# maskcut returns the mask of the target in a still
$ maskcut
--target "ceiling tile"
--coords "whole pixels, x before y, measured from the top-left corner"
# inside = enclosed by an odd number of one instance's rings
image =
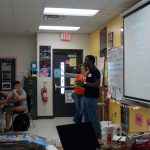
[[[23,24],[18,24],[17,27],[17,31],[20,32],[21,32],[21,31],[26,33],[27,32],[37,32],[38,31],[38,27],[40,27],[36,24],[30,23],[25,23]]]
[[[3,6],[10,6],[11,4],[11,0],[0,0],[0,4],[1,8]]]
[[[19,7],[14,7],[14,13],[17,14],[26,14],[30,15],[37,14],[41,15],[42,14],[44,10],[43,7],[36,7],[28,6],[30,7],[26,6],[23,6],[25,7],[21,6]]]
[[[0,21],[3,21],[1,19],[8,19],[8,20],[13,18],[13,14],[12,13],[10,14],[2,14],[0,13]]]
[[[40,15],[34,15],[20,14],[15,14],[15,20],[22,21],[23,20],[27,21],[25,20],[39,20],[39,22],[41,18]]]
[[[64,8],[74,8],[74,4],[75,6],[76,4],[79,0],[45,0],[45,7],[51,7]]]
[[[75,7],[77,8],[92,9],[96,9],[100,10],[104,8],[107,4],[111,2],[113,0],[79,0]]]
[[[43,6],[45,2],[45,0],[12,0],[13,4],[13,6],[35,6],[33,7],[38,6]]]
[[[10,25],[8,26],[13,25],[15,25],[15,21],[12,19],[7,20],[9,19],[1,19],[0,24],[1,25]]]
[[[6,32],[6,34],[11,32],[16,34],[34,32],[34,33],[39,31],[38,28],[39,24],[46,25],[62,25],[79,26],[82,28],[78,31],[74,33],[88,33],[94,30],[104,24],[111,19],[120,14],[123,10],[127,9],[132,5],[142,0],[0,0],[0,27],[2,27],[2,29],[0,29],[0,34]],[[63,17],[55,19],[44,20],[42,19],[42,15],[44,10],[44,6],[49,7],[53,7],[74,8],[95,9],[101,10],[100,11],[100,12],[94,16],[92,17],[74,17],[68,16],[63,18]]]
[[[1,6],[0,4],[0,14],[11,14],[12,12],[12,11],[11,7],[7,6]]]
[[[16,33],[16,29],[15,25],[7,25],[9,24],[5,25],[7,24],[3,25],[0,24],[0,35],[3,34],[9,34]]]

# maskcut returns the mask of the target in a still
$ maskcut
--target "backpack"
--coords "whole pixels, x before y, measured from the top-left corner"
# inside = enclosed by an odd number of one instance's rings
[[[17,115],[13,122],[13,130],[16,131],[27,131],[30,125],[30,121],[28,115],[24,113]]]

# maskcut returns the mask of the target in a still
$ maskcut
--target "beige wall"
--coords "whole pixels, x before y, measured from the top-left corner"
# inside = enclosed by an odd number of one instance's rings
[[[121,27],[123,27],[123,19],[119,16],[110,21],[106,24],[107,26],[107,33],[110,34],[108,33],[113,32],[114,36],[113,34],[114,40],[114,46],[117,46],[121,44],[120,31]]]
[[[71,34],[71,41],[62,41],[60,38],[60,33],[38,33],[37,36],[37,56],[39,56],[39,46],[42,45],[48,45],[52,47],[52,49],[83,49],[84,56],[88,54],[89,54],[89,35],[87,34]],[[38,77],[38,116],[53,116],[53,88],[52,86],[53,78],[51,77],[42,78],[44,77]],[[45,104],[41,101],[41,89],[43,85],[43,81],[45,81],[47,82],[48,94],[48,102],[49,103]],[[37,62],[39,62],[39,57],[37,57]],[[39,64],[38,65],[39,67]]]
[[[90,34],[90,54],[95,55],[93,56],[97,56],[97,59],[100,55],[99,51],[100,53],[100,29],[98,29],[96,30]]]
[[[0,36],[0,57],[17,57],[17,80],[19,80],[23,81],[23,75],[25,71],[29,71],[30,67],[30,63],[33,61],[36,61],[36,36],[30,35],[8,35],[4,36]]]
[[[100,27],[91,33],[90,34],[90,54],[95,55],[93,56],[97,56],[98,59],[100,56],[100,31],[103,27],[107,26],[107,34],[111,32],[113,32],[114,36],[113,34],[114,40],[114,46],[117,46],[121,44],[120,33],[120,29],[123,25],[123,19],[119,16],[116,17],[105,24],[101,27]]]
[[[39,52],[39,45],[49,45],[53,48],[68,49],[66,48],[73,49],[83,49],[84,51],[84,56],[88,54],[89,54],[89,35],[87,34],[72,34],[72,36],[71,41],[61,41],[60,38],[60,34],[58,33],[40,33],[36,35],[1,35],[0,38],[0,57],[16,57],[17,59],[17,80],[19,80],[23,82],[23,78],[24,72],[29,71],[30,69],[30,63],[33,61],[39,61],[37,57],[37,53]],[[48,93],[49,97],[49,102],[46,106],[42,103],[41,102],[41,92],[40,90],[43,84],[43,81],[45,81],[45,77],[44,79],[40,78],[38,78],[38,100],[37,98],[38,104],[38,116],[51,116],[53,115],[53,111],[52,106],[53,108],[52,97],[52,79],[46,79],[47,82],[50,86]]]
[[[98,52],[100,48],[100,29],[104,27],[105,26],[107,26],[107,34],[111,32],[113,32],[114,36],[113,35],[114,41],[114,46],[117,46],[121,44],[121,40],[120,29],[123,25],[123,19],[119,16],[111,20],[107,23],[101,27],[90,34],[90,53],[94,54],[92,55],[97,55],[99,58],[99,54]],[[149,130],[149,128],[147,124],[147,121],[149,118],[150,109],[145,107],[140,107],[140,109],[136,110],[133,109],[134,105],[132,106],[133,105],[129,106],[129,133],[138,132],[143,131],[141,132]],[[109,118],[112,122],[117,124],[120,125],[121,121],[121,103],[112,99],[111,98],[109,105]],[[141,116],[142,120],[142,125],[140,126],[139,127],[136,123],[136,116],[137,114]],[[112,117],[115,112],[116,112],[117,117]],[[108,45],[107,46],[108,48]]]

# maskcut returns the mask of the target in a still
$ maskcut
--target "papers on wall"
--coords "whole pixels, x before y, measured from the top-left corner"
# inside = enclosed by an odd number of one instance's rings
[[[60,78],[61,76],[61,70],[59,69],[54,69],[54,78]]]
[[[70,85],[74,85],[75,81],[75,78],[70,78]]]
[[[74,101],[71,96],[71,95],[73,91],[71,90],[65,90],[65,103],[74,103]]]
[[[136,115],[135,113],[135,125],[138,126],[142,127],[143,125],[143,118],[142,120],[143,116],[141,114],[137,113]]]
[[[97,68],[98,68],[101,74],[101,78],[100,87],[102,87],[103,83],[104,69],[104,63],[105,57],[102,57],[98,58]]]
[[[73,67],[77,65],[76,58],[70,58],[70,62],[69,66],[71,67],[72,66]]]
[[[123,96],[123,46],[119,46],[108,50],[108,92],[111,93],[111,97],[118,100],[121,100]],[[109,96],[110,98],[110,95]]]

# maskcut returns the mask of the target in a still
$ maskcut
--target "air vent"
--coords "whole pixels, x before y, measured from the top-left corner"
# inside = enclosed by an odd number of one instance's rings
[[[48,20],[53,19],[64,20],[65,16],[57,15],[43,15],[43,20]]]

